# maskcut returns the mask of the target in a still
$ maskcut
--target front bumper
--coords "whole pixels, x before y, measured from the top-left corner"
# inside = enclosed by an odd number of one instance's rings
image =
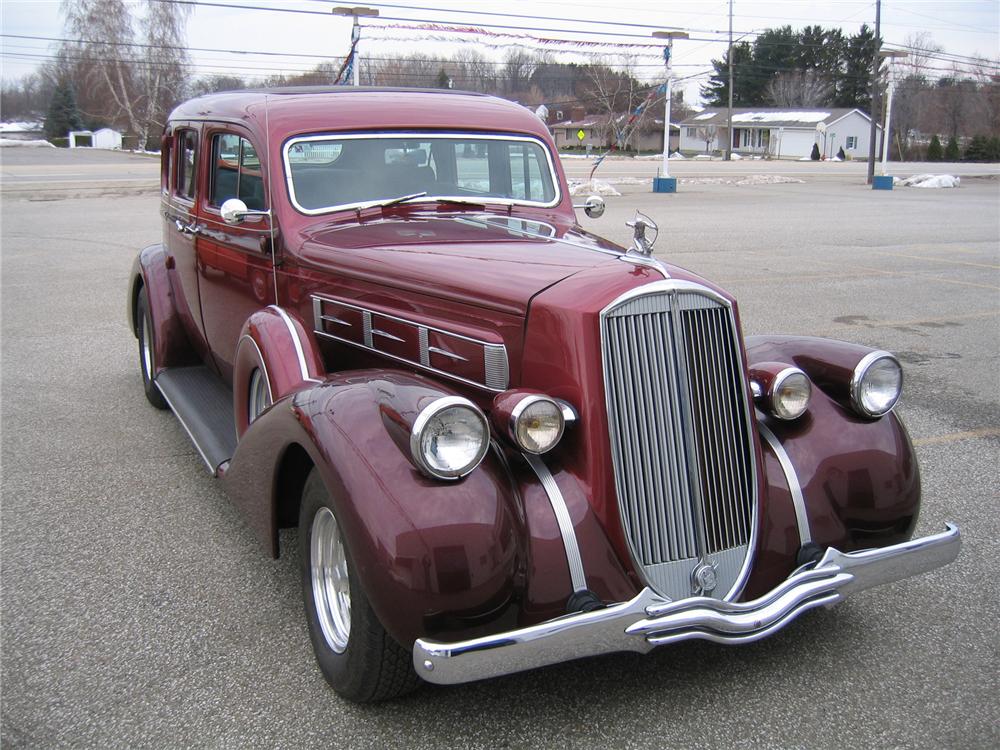
[[[727,644],[751,643],[776,632],[807,610],[836,603],[850,594],[938,568],[956,559],[962,542],[958,528],[949,523],[942,533],[883,548],[844,553],[830,547],[819,562],[799,569],[775,589],[751,602],[727,602],[701,596],[671,602],[646,588],[630,601],[595,611],[570,615],[525,628],[460,642],[442,643],[418,638],[412,654],[416,671],[426,681],[442,684],[454,684],[494,677],[579,658],[621,651],[649,652],[653,647],[695,638]]]

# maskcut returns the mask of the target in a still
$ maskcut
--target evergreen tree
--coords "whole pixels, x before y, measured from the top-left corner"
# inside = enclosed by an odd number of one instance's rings
[[[941,143],[937,135],[935,133],[932,137],[928,147],[927,156],[927,160],[931,162],[937,162],[942,160],[943,156],[943,151]]]
[[[79,130],[83,128],[81,116],[77,108],[75,96],[72,86],[68,81],[64,80],[58,83],[53,93],[46,116],[44,124],[44,131],[47,139],[66,138],[70,130]]]
[[[820,152],[818,144],[814,142],[810,156],[810,160],[816,161],[820,160]]]
[[[761,103],[750,99],[751,85],[749,77],[745,75],[753,63],[753,54],[751,46],[748,42],[739,42],[733,45],[734,80],[733,101],[733,106],[747,106]],[[710,106],[728,106],[729,81],[728,70],[728,53],[720,60],[711,60],[715,72],[701,90],[702,95]]]
[[[451,80],[446,70],[442,67],[439,71],[437,78],[437,88],[446,89],[451,88]]]
[[[958,142],[956,136],[951,136],[949,139],[944,151],[944,157],[946,161],[952,162],[956,162],[960,160],[960,151]]]
[[[868,26],[864,23],[857,34],[848,38],[843,50],[843,66],[838,75],[835,105],[839,107],[858,108],[866,112],[870,109],[870,82],[872,61],[880,46],[880,42]]]

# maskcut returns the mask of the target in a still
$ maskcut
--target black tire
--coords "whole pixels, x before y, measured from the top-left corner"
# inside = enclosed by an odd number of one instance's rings
[[[136,319],[138,336],[139,358],[145,396],[151,405],[160,410],[167,410],[169,406],[158,388],[152,380],[152,373],[154,369],[154,359],[155,353],[152,319],[149,312],[149,304],[145,287],[139,291],[137,306]]]
[[[346,539],[340,532],[331,498],[317,470],[313,468],[304,486],[299,518],[299,541],[303,594],[307,624],[317,662],[326,680],[341,697],[354,702],[362,703],[388,700],[412,691],[422,683],[412,668],[412,656],[385,631],[372,608],[359,581]],[[349,618],[349,627],[340,648],[335,648],[336,634],[332,642],[325,633],[317,609],[326,605],[318,601],[313,582],[313,541],[314,525],[318,522],[329,529],[330,517],[343,549],[349,587]],[[329,628],[331,620],[328,615],[327,624]]]

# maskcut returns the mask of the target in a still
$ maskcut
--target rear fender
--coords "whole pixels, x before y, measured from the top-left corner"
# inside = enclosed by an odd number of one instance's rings
[[[328,488],[359,578],[380,620],[398,642],[407,647],[418,635],[432,633],[455,638],[504,621],[512,613],[517,580],[523,577],[522,527],[509,477],[493,451],[479,467],[463,479],[448,483],[424,477],[416,468],[393,434],[410,404],[452,395],[430,380],[402,372],[379,370],[336,375],[280,399],[247,429],[223,478],[228,492],[272,554],[278,554],[278,517],[289,514],[283,505],[298,502],[299,497],[281,497],[278,477],[288,452],[305,452]]]
[[[138,336],[137,315],[139,294],[144,289],[147,295],[153,332],[155,375],[167,368],[195,364],[200,361],[190,342],[176,308],[173,290],[170,283],[166,252],[163,244],[154,244],[142,249],[133,262],[128,299],[128,321],[134,335]]]

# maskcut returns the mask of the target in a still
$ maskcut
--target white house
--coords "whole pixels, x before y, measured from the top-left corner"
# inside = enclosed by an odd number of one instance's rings
[[[800,158],[810,156],[814,144],[818,145],[821,155],[832,159],[842,147],[847,158],[867,158],[870,129],[870,117],[859,109],[841,108],[803,109],[754,107],[733,109],[732,150],[743,155],[763,155],[775,158]],[[681,123],[680,149],[685,152],[708,153],[725,150],[727,139],[727,108],[710,108],[691,116]]]
[[[110,128],[102,128],[93,132],[93,148],[106,149],[121,150],[122,146],[123,134]]]
[[[95,131],[84,130],[80,131],[70,131],[68,135],[70,148],[87,147],[98,149],[121,150],[124,137],[121,133],[110,128],[102,128]]]

